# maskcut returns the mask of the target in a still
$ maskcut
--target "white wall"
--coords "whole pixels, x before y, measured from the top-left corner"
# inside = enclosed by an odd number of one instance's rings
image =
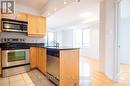
[[[115,41],[115,37],[116,33],[115,35],[116,31],[115,33],[116,27],[115,23],[116,15],[115,17],[116,13],[116,0],[105,0],[103,1],[102,1],[100,5],[101,5],[100,8],[100,64],[102,72],[106,74],[108,77],[110,79],[114,81],[116,81],[116,75],[117,73],[115,65],[116,64],[115,61],[115,46],[116,48],[115,43],[116,45]]]
[[[129,29],[130,25],[130,18],[125,18],[127,19],[121,19],[120,21],[119,34],[119,44],[120,46],[119,51],[119,55],[120,63],[126,64],[130,64],[130,27]]]
[[[130,42],[130,38],[129,40],[130,35],[129,31],[130,33],[130,27],[129,29],[130,25],[130,10],[129,12],[130,4],[130,0],[122,0],[119,6],[120,6],[120,10],[119,8],[120,12],[120,16],[119,25],[119,31],[118,35],[119,33],[119,38],[118,42],[120,46],[118,53],[119,51],[118,55],[120,60],[120,63],[125,64],[130,64],[130,52],[129,54],[130,50],[130,44],[129,46]]]
[[[96,24],[95,24],[89,27],[90,31],[90,44],[88,48],[82,48],[81,51],[81,56],[90,57],[95,59],[99,59],[99,23],[98,23]]]
[[[29,43],[44,43],[44,37],[28,37],[27,34],[23,33],[19,33],[9,32],[1,32],[0,35],[0,39],[3,38],[25,38],[26,42]],[[0,42],[1,42],[1,41],[0,40]]]
[[[73,36],[73,30],[66,30],[62,31],[62,45],[65,46],[73,46],[74,43],[73,42],[74,37]]]

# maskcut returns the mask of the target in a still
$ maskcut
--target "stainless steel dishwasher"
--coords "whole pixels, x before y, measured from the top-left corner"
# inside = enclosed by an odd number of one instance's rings
[[[59,81],[60,71],[59,67],[60,69],[60,65],[59,62],[60,64],[59,59],[59,50],[55,49],[47,49],[47,75],[48,79],[49,79],[54,83],[57,85],[59,85]]]

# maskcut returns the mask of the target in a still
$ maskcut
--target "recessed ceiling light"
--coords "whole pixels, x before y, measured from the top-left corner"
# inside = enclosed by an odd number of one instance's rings
[[[55,7],[54,11],[58,10],[56,9]]]
[[[48,13],[48,17],[50,14],[51,13]]]
[[[64,4],[67,4],[66,0],[65,2],[64,0]]]

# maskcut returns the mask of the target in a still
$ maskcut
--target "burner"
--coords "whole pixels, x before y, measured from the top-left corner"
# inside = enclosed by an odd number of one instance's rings
[[[3,38],[2,40],[1,38],[2,44],[2,49],[5,50],[9,50],[22,49],[29,49],[29,47],[27,43],[25,43],[25,39],[21,38],[17,39],[19,38]]]

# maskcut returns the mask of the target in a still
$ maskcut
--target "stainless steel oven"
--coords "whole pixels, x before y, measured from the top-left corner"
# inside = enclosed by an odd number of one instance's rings
[[[15,20],[2,18],[2,31],[15,32],[27,32],[27,26],[28,22],[23,21],[19,21]]]
[[[25,43],[25,39],[23,38],[2,38],[1,40],[2,44],[2,48],[1,46],[2,52],[2,77],[5,77],[14,75],[30,71],[30,62],[29,47],[27,43]]]
[[[29,63],[29,49],[20,49],[18,50],[2,50],[2,67],[9,67],[16,66]]]

